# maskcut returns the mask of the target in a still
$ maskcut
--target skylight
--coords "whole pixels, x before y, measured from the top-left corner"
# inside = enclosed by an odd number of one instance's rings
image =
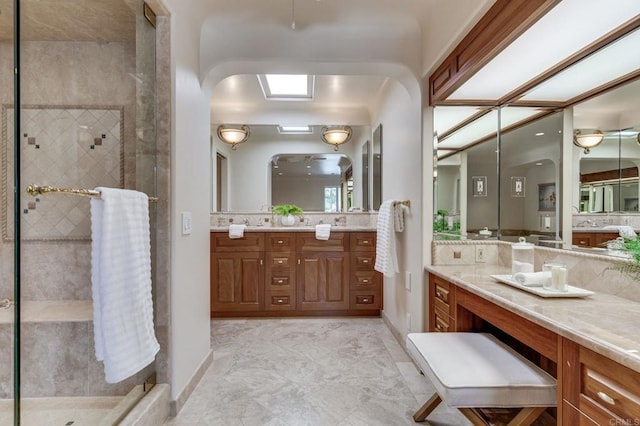
[[[313,133],[313,129],[308,125],[278,125],[277,127],[279,134],[309,134]]]
[[[266,99],[289,100],[298,100],[311,99],[313,95],[314,76],[295,74],[260,74],[258,79]]]

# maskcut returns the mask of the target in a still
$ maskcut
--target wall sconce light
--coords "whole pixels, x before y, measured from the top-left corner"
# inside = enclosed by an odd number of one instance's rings
[[[339,145],[343,144],[347,142],[351,139],[352,133],[352,128],[349,126],[324,126],[321,130],[321,136],[322,140],[326,143],[334,146],[334,151],[338,151]]]
[[[217,129],[217,134],[220,140],[225,143],[232,145],[232,150],[236,150],[237,145],[246,142],[250,134],[250,128],[246,125],[239,126],[233,125],[220,125]]]
[[[598,130],[588,130],[586,131],[576,130],[574,134],[574,138],[573,143],[577,146],[584,149],[584,153],[587,154],[589,153],[591,149],[599,145],[603,140],[604,136],[602,132]]]

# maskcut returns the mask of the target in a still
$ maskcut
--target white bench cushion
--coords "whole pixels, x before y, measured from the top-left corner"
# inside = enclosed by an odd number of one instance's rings
[[[407,336],[407,347],[410,354],[423,372],[431,381],[440,397],[447,405],[458,408],[507,407],[548,407],[556,405],[556,380],[538,367],[490,334],[480,333],[412,333]]]

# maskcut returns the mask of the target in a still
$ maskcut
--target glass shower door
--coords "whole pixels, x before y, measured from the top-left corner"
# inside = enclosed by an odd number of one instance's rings
[[[107,383],[103,363],[97,360],[94,339],[91,251],[91,210],[89,197],[65,193],[29,194],[26,189],[30,184],[68,189],[92,189],[99,187],[138,189],[153,196],[155,177],[155,108],[154,29],[143,17],[143,0],[123,0],[84,2],[62,0],[52,9],[50,2],[20,2],[19,75],[21,91],[18,104],[19,130],[14,138],[6,138],[5,146],[19,155],[15,160],[6,162],[5,189],[11,188],[8,171],[17,171],[20,183],[16,185],[19,199],[7,201],[8,210],[17,212],[15,226],[8,216],[2,219],[7,225],[3,238],[16,242],[20,260],[17,276],[20,295],[19,425],[117,424],[124,413],[117,408],[154,373],[154,363],[118,383]],[[15,112],[12,106],[2,113],[7,122]],[[155,231],[151,206],[151,234]]]

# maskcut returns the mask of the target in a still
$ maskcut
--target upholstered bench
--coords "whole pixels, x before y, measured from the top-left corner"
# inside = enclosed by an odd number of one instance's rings
[[[444,401],[448,406],[457,408],[475,425],[482,425],[486,424],[476,409],[497,407],[522,408],[508,425],[529,425],[539,417],[546,408],[556,406],[556,379],[541,369],[490,334],[480,333],[412,333],[407,336],[407,350],[421,370],[433,384],[437,393],[423,405],[413,416],[415,422],[424,421],[440,402]]]

